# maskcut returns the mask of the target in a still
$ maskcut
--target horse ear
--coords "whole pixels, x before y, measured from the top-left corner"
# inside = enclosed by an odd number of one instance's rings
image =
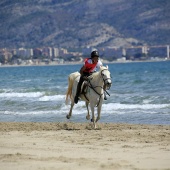
[[[108,65],[106,65],[107,70],[108,69]]]

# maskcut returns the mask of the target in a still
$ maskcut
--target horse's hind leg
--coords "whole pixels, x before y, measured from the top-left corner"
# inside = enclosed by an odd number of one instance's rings
[[[86,101],[86,105],[87,111],[86,119],[89,120],[90,118],[89,109],[88,104],[89,106],[89,102]]]
[[[72,115],[72,110],[74,105],[74,101],[71,101],[71,105],[70,109],[69,114],[66,115],[66,118],[69,119],[70,119],[70,118]]]

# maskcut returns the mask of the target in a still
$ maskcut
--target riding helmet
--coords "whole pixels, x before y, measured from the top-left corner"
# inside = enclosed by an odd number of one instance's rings
[[[99,55],[98,51],[92,51],[91,54],[91,58],[95,57],[95,56],[99,57]]]

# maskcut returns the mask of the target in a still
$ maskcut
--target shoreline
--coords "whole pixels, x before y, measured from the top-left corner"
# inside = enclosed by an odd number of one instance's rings
[[[97,123],[97,129],[94,129],[92,123],[88,123],[82,122],[83,123],[71,122],[0,122],[0,132],[7,131],[46,131],[65,130],[106,130],[113,130],[118,128],[122,130],[123,129],[132,129],[132,128],[140,130],[141,129],[146,128],[151,129],[151,130],[156,128],[157,129],[161,130],[162,129],[166,129],[170,130],[170,125],[166,125],[144,124],[137,124],[119,123]],[[169,134],[170,136],[170,133]]]
[[[24,67],[39,66],[60,66],[64,65],[62,66],[69,65],[79,65],[83,64],[82,60],[81,62],[71,62],[59,63],[55,64],[57,63],[44,64],[40,64],[24,65],[25,64],[17,65],[10,65],[8,64],[4,65],[0,65],[0,68],[11,67]],[[103,64],[111,64],[124,63],[122,64],[131,63],[139,63],[154,62],[169,62],[170,60],[170,59],[164,60],[165,59],[160,60],[162,59],[158,60],[153,60],[137,61],[133,61],[129,60],[125,61],[113,61],[111,62],[107,61],[103,61]]]
[[[51,169],[72,170],[108,170],[112,169],[121,170],[156,170],[154,169],[164,170],[170,168],[170,126],[166,125],[148,125],[108,123],[98,123],[98,128],[94,130],[91,125],[91,123],[51,123],[11,122],[0,122],[0,160],[1,170],[38,170],[47,170]]]

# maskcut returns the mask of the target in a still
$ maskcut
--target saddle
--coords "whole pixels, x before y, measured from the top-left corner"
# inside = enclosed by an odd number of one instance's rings
[[[85,80],[82,84],[81,89],[81,94],[86,94],[87,92],[87,88],[89,85],[88,81]]]
[[[87,92],[87,88],[89,85],[89,81],[93,79],[93,77],[88,76],[88,78],[87,76],[82,84],[81,88],[81,92],[80,93],[85,95]]]

